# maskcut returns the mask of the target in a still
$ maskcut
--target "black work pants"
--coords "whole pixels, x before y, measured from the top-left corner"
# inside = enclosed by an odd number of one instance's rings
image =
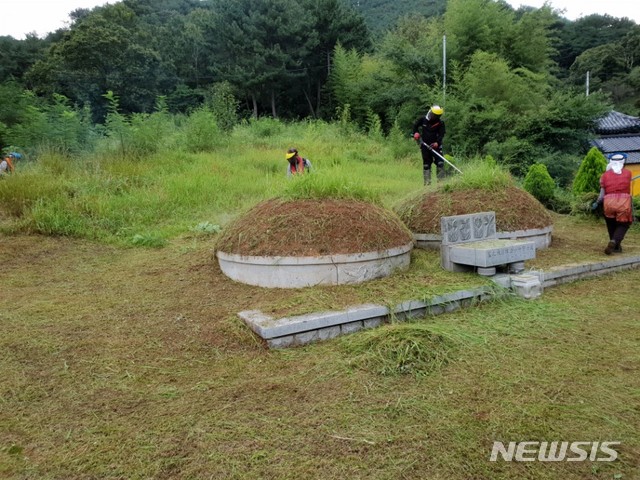
[[[627,222],[619,222],[614,218],[605,217],[606,226],[608,231],[609,239],[615,241],[616,245],[620,245],[624,238],[631,224]]]
[[[426,145],[421,145],[421,151],[423,162],[423,169],[426,170],[431,169],[432,164],[436,163],[435,164],[439,171],[441,169],[444,167],[444,161],[429,149]]]

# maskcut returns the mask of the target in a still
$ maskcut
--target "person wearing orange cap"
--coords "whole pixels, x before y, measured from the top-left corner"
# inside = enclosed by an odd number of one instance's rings
[[[311,164],[309,160],[300,156],[296,148],[291,148],[287,150],[285,157],[289,164],[287,172],[287,175],[296,175],[294,174],[309,172],[311,168]]]
[[[624,168],[626,154],[616,153],[610,156],[606,170],[602,175],[600,179],[601,190],[598,198],[591,207],[594,211],[602,202],[604,206],[604,215],[609,237],[609,241],[604,251],[607,255],[622,252],[621,244],[633,220],[632,199],[630,194],[632,176],[630,171]]]
[[[14,166],[14,155],[10,153],[10,154],[5,155],[1,162],[0,163],[0,176],[2,176],[8,173],[13,173],[15,167]]]

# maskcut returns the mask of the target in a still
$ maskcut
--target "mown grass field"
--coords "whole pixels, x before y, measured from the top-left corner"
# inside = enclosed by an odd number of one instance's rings
[[[288,294],[239,285],[224,278],[215,266],[207,244],[185,242],[165,249],[124,249],[84,241],[35,237],[10,237],[2,242],[2,274],[0,367],[3,373],[0,394],[0,477],[16,479],[225,478],[337,478],[532,479],[639,478],[640,331],[637,294],[640,271],[632,271],[550,289],[536,302],[511,299],[410,323],[392,325],[319,344],[282,351],[266,351],[236,317],[237,310],[286,303]],[[493,441],[620,441],[619,458],[615,463],[582,462],[532,463],[488,462]],[[332,289],[319,289],[307,295],[331,297]],[[10,256],[7,240],[17,249]]]
[[[480,284],[478,276],[442,272],[436,253],[414,252],[410,271],[362,285],[295,290],[270,290],[234,283],[222,275],[212,255],[217,234],[197,224],[223,224],[247,206],[286,188],[283,152],[293,141],[319,171],[333,169],[378,193],[386,206],[421,186],[417,152],[394,158],[390,145],[358,136],[344,138],[311,129],[280,132],[239,150],[242,130],[219,153],[181,155],[184,163],[175,167],[165,156],[135,163],[98,158],[91,176],[83,165],[60,163],[60,158],[24,169],[22,177],[41,178],[42,192],[64,187],[65,194],[50,193],[47,202],[33,200],[33,184],[1,190],[24,193],[23,216],[2,215],[0,241],[0,372],[0,479],[314,479],[640,479],[640,299],[640,271],[635,270],[548,289],[542,298],[531,302],[511,298],[409,323],[397,323],[319,344],[280,351],[267,351],[240,321],[236,312],[256,308],[275,314],[295,314],[369,302],[388,304]],[[489,462],[493,441],[620,441],[616,462]],[[605,226],[598,220],[555,216],[554,245],[527,266],[537,268],[604,259]],[[37,217],[46,225],[79,225],[74,237],[37,235]],[[625,254],[640,254],[640,233],[633,228],[626,242]],[[135,234],[161,248],[136,247]],[[75,170],[65,175],[52,174],[54,165]],[[101,185],[108,181],[121,186],[105,192]],[[346,152],[365,156],[350,163]]]

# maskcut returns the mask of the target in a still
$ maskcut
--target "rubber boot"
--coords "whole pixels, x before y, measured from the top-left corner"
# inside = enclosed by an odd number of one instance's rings
[[[437,165],[437,169],[436,173],[438,181],[439,180],[443,180],[446,176],[444,165]]]
[[[607,255],[611,255],[616,247],[616,242],[613,240],[612,240],[608,242],[607,246],[604,251],[605,254]]]
[[[430,185],[431,181],[431,169],[429,168],[425,169],[423,169],[423,174],[424,184],[425,186]]]
[[[612,253],[622,253],[622,251],[621,242],[614,240],[615,245],[612,251]]]

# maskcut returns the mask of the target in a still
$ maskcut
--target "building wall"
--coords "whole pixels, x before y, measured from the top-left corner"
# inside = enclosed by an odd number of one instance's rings
[[[640,168],[640,164],[630,164],[625,166],[625,168],[632,172],[632,178],[636,177],[640,177]],[[631,192],[634,197],[640,195],[640,178],[632,182],[632,190]]]

